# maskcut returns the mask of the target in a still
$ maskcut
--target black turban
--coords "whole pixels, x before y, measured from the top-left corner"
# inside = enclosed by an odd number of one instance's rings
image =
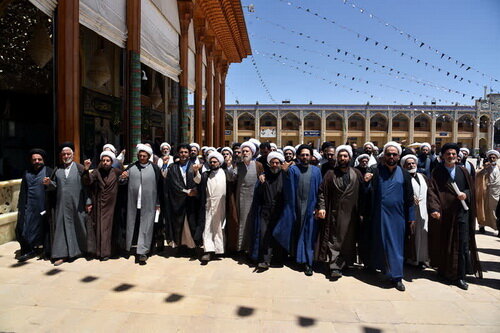
[[[457,155],[459,152],[459,146],[455,143],[446,143],[446,144],[442,146],[441,151],[441,155],[443,155],[445,154],[447,150],[453,149],[456,150]]]
[[[37,154],[41,155],[45,163],[47,155],[45,151],[43,149],[35,148],[33,149],[31,149],[29,153],[29,157],[30,161],[33,155],[33,154]]]
[[[72,149],[73,153],[75,151],[74,144],[71,142],[64,142],[59,145],[59,149],[58,152],[61,152],[63,148],[67,147],[71,149]]]

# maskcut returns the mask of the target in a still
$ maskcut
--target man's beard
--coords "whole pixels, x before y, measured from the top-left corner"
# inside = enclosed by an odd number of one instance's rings
[[[415,174],[417,172],[417,168],[412,168],[414,169],[409,169],[408,172],[412,174]]]
[[[492,165],[496,165],[497,163],[497,161],[490,161],[491,166]]]
[[[293,160],[293,156],[285,156],[285,161],[288,162],[292,161]]]
[[[391,166],[395,166],[397,163],[397,161],[393,160],[388,160],[386,161],[387,165]]]
[[[339,162],[339,167],[342,168],[346,168],[348,166],[349,162]]]
[[[69,164],[72,163],[73,159],[72,156],[71,158],[63,159],[63,163],[65,164]]]
[[[300,161],[302,165],[307,166],[311,163],[308,163],[311,161],[308,160],[302,160]]]
[[[270,170],[273,174],[277,174],[279,173],[281,169],[279,168],[270,168]]]
[[[112,167],[111,165],[105,165],[102,163],[100,163],[99,168],[105,170],[105,171],[109,171]]]
[[[246,162],[250,162],[252,159],[252,157],[250,156],[243,156],[243,161]]]
[[[44,167],[44,163],[35,163],[34,162],[33,167],[35,170],[39,170],[43,168]]]
[[[220,167],[220,165],[215,166],[217,165],[210,165],[210,169],[211,171],[215,171],[219,169]]]

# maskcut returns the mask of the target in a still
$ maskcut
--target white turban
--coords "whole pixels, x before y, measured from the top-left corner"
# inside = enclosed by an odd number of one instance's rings
[[[109,151],[103,151],[100,155],[100,159],[101,161],[103,157],[106,156],[110,157],[113,162],[116,158],[116,156],[113,152]]]
[[[283,155],[284,157],[284,153],[282,149],[278,149],[275,151]]]
[[[288,150],[292,151],[292,152],[295,156],[296,152],[296,149],[294,147],[290,146],[286,146],[283,148],[283,152],[286,152]]]
[[[362,154],[360,155],[355,159],[359,162],[362,158],[363,159],[365,158],[369,160],[370,158],[371,157],[367,154]]]
[[[232,156],[233,154],[233,150],[229,147],[224,147],[223,149],[222,147],[221,153],[225,151],[228,151]]]
[[[277,159],[282,163],[285,161],[284,156],[282,154],[272,151],[274,152],[270,152],[267,157],[267,161],[268,165],[270,163],[272,159]]]
[[[218,152],[216,151],[214,151],[208,155],[208,159],[209,163],[212,158],[216,158],[222,166],[224,159],[222,155]]]
[[[299,150],[298,149],[301,145],[302,144],[299,144],[295,146],[295,151]]]
[[[200,145],[197,143],[193,143],[195,142],[191,143],[190,142],[190,147],[196,147],[199,152],[200,149]]]
[[[164,142],[160,145],[160,149],[161,151],[164,147],[168,147],[169,150],[171,150],[171,145],[169,143],[165,142]]]
[[[416,156],[412,154],[408,154],[408,155],[403,156],[400,161],[400,164],[403,168],[405,164],[408,159],[412,159],[417,163],[418,163],[418,159],[417,156]]]
[[[261,142],[258,140],[254,138],[252,138],[248,140],[250,142],[255,145],[256,150],[254,152],[254,156],[258,150],[259,150]]]
[[[277,149],[277,145],[274,143],[270,143],[271,148]]]
[[[368,145],[369,145],[373,148],[371,149],[375,149],[375,145],[371,142],[366,142],[365,144],[364,142],[363,148]]]
[[[388,147],[393,147],[397,148],[399,156],[400,155],[402,154],[402,149],[400,144],[394,141],[390,141],[385,144],[383,149],[383,153],[385,153]]]
[[[375,151],[379,151],[379,150],[378,146],[373,146],[373,150]]]
[[[242,151],[244,147],[248,147],[252,152],[252,154],[255,154],[257,149],[254,143],[250,142],[251,141],[247,141],[243,143],[242,143],[240,147],[240,148]]]
[[[322,158],[322,157],[320,153],[315,149],[313,149],[313,155],[319,162]]]
[[[486,154],[487,157],[491,156],[489,155],[494,155],[498,158],[500,158],[500,153],[496,150],[489,150]]]
[[[103,151],[107,148],[109,148],[115,155],[117,151],[116,149],[113,145],[108,143],[109,144],[105,144],[103,147]]]
[[[463,151],[466,152],[469,156],[470,152],[469,149],[464,147],[463,147],[459,149],[461,150],[459,151]]]
[[[214,147],[206,147],[205,152],[206,153],[208,153],[210,151],[216,151],[216,148]]]
[[[203,152],[209,147],[205,146],[202,146],[201,149],[202,153]]]
[[[143,151],[150,155],[151,157],[153,154],[152,148],[144,144],[141,143],[136,146],[138,152]]]
[[[335,151],[335,156],[338,157],[338,154],[342,151],[346,151],[351,159],[353,155],[352,148],[350,145],[341,145],[337,147]],[[367,156],[369,155],[364,154]]]
[[[420,145],[420,149],[422,149],[424,147],[428,147],[429,151],[431,149],[431,145],[429,143],[425,142]]]

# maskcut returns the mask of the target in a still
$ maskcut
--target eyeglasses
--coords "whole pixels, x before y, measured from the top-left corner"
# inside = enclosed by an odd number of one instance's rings
[[[209,164],[213,164],[220,163],[218,161],[209,161]]]
[[[399,155],[396,153],[385,153],[385,156],[390,157],[394,157]]]

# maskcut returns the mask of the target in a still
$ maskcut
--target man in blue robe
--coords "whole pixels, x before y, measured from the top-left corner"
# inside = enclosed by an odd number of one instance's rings
[[[299,163],[290,167],[290,163],[286,161],[283,165],[283,192],[285,204],[282,215],[278,221],[273,233],[273,235],[283,248],[285,248],[297,263],[304,264],[304,271],[307,276],[313,275],[312,265],[314,256],[314,249],[317,228],[314,215],[313,214],[316,207],[318,190],[322,180],[320,168],[311,166],[310,163],[313,153],[312,147],[308,145],[301,145],[297,150],[297,154]]]
[[[44,243],[47,231],[46,210],[46,194],[45,187],[42,182],[45,177],[50,177],[53,170],[45,165],[46,155],[45,151],[38,149],[34,149],[29,152],[30,164],[30,168],[23,174],[19,197],[18,206],[18,216],[16,228],[16,238],[20,244],[21,249],[19,261],[25,261],[32,258],[36,255],[37,248]]]
[[[368,264],[371,268],[380,270],[389,276],[394,287],[401,292],[406,288],[402,282],[404,257],[404,246],[407,224],[415,224],[414,207],[414,196],[409,173],[398,165],[399,159],[402,151],[400,145],[395,142],[388,142],[384,147],[383,161],[375,171],[370,185],[371,189],[371,238],[371,259]]]

